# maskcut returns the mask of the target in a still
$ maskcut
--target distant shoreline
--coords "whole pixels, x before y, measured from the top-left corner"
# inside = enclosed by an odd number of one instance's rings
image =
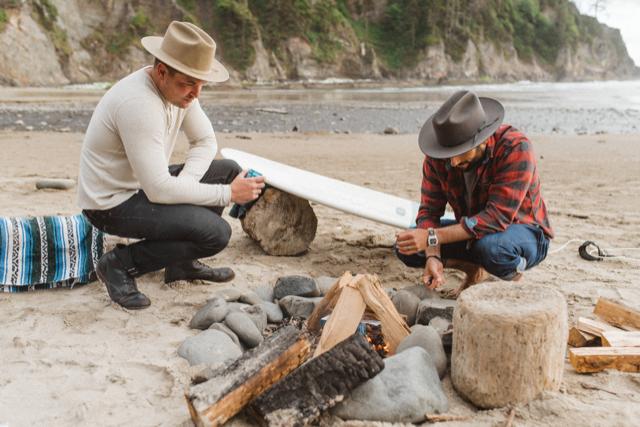
[[[217,133],[242,132],[298,132],[363,133],[379,134],[385,131],[404,134],[417,134],[422,124],[454,90],[466,89],[498,99],[506,106],[505,121],[528,133],[573,135],[598,134],[634,134],[640,131],[640,80],[596,82],[526,82],[477,85],[406,87],[373,86],[366,88],[352,88],[332,89],[324,87],[309,89],[256,88],[252,89],[225,89],[221,86],[212,87],[201,94],[200,101]],[[84,132],[96,104],[107,88],[0,88],[0,130]]]

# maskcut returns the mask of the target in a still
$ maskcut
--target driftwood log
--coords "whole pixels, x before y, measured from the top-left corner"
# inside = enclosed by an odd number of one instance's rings
[[[197,426],[220,426],[244,408],[250,401],[301,365],[310,355],[311,344],[306,334],[302,333],[294,326],[287,326],[275,332],[259,346],[245,353],[242,357],[225,367],[217,370],[210,374],[208,381],[192,386],[186,396],[187,401],[192,419]]]
[[[241,220],[242,228],[267,254],[277,256],[292,256],[299,255],[307,251],[316,234],[317,226],[317,218],[308,201],[272,187],[268,187],[263,194],[247,212]]]
[[[250,412],[259,422],[267,424],[272,427],[279,426],[304,426],[316,421],[323,412],[337,404],[357,386],[378,374],[384,367],[384,363],[378,353],[371,349],[370,345],[362,335],[356,333],[321,355],[312,359],[276,384],[251,403]]]
[[[46,189],[67,190],[73,188],[76,184],[75,180],[69,179],[64,179],[51,178],[47,179],[41,179],[37,181],[35,185],[37,189]]]
[[[483,408],[503,407],[510,404],[525,403],[537,397],[544,391],[558,391],[562,379],[568,331],[566,302],[563,296],[553,288],[519,283],[487,283],[474,286],[460,295],[453,319],[453,343],[451,369],[453,385],[460,394],[477,406]]]

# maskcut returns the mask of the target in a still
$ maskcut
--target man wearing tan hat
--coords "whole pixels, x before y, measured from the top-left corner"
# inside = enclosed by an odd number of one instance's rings
[[[538,264],[546,257],[549,241],[553,236],[541,190],[533,147],[525,135],[509,125],[503,124],[504,108],[497,100],[476,96],[473,92],[459,91],[452,96],[426,121],[419,134],[419,146],[425,155],[420,206],[416,221],[418,227],[398,234],[395,248],[397,256],[408,266],[424,268],[423,281],[428,288],[435,289],[444,283],[443,267],[450,267],[464,271],[467,276],[461,287],[451,293],[456,296],[467,287],[488,278],[487,272],[504,280],[518,280],[524,271]],[[447,203],[452,207],[456,220],[441,220]]]
[[[141,40],[144,48],[155,57],[154,65],[140,69],[115,84],[103,97],[94,111],[83,142],[78,183],[78,203],[91,223],[99,229],[113,235],[141,240],[129,245],[119,245],[99,259],[97,273],[113,301],[128,309],[138,309],[148,307],[151,301],[137,289],[135,278],[141,274],[165,268],[165,283],[180,280],[205,280],[219,282],[233,280],[234,274],[230,268],[211,268],[196,259],[216,255],[227,246],[232,230],[221,216],[224,207],[233,202],[242,204],[256,199],[264,186],[263,178],[247,178],[236,162],[215,159],[217,144],[212,125],[199,104],[198,97],[205,82],[224,82],[230,77],[224,66],[215,59],[216,44],[208,34],[193,24],[173,21],[163,37],[146,37]],[[168,165],[179,131],[183,131],[189,143],[185,164]]]

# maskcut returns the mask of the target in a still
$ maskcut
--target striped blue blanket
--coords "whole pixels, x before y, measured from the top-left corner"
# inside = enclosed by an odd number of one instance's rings
[[[16,217],[0,217],[0,291],[13,292],[61,287],[87,283],[95,279],[95,266],[103,251],[103,234],[92,226],[83,215],[55,216],[22,218]]]

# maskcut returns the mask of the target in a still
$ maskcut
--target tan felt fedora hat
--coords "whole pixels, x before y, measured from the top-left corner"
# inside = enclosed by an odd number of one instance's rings
[[[441,159],[451,158],[471,150],[481,144],[498,129],[504,118],[505,113],[504,108],[500,102],[492,98],[480,97],[470,91],[457,91],[424,123],[419,135],[419,146],[422,152],[430,157]]]
[[[141,42],[144,48],[156,58],[173,68],[191,77],[210,82],[222,82],[228,80],[229,74],[227,70],[220,62],[215,59],[216,43],[205,31],[190,23],[184,22],[172,21],[167,29],[164,37],[150,36],[142,38]]]

